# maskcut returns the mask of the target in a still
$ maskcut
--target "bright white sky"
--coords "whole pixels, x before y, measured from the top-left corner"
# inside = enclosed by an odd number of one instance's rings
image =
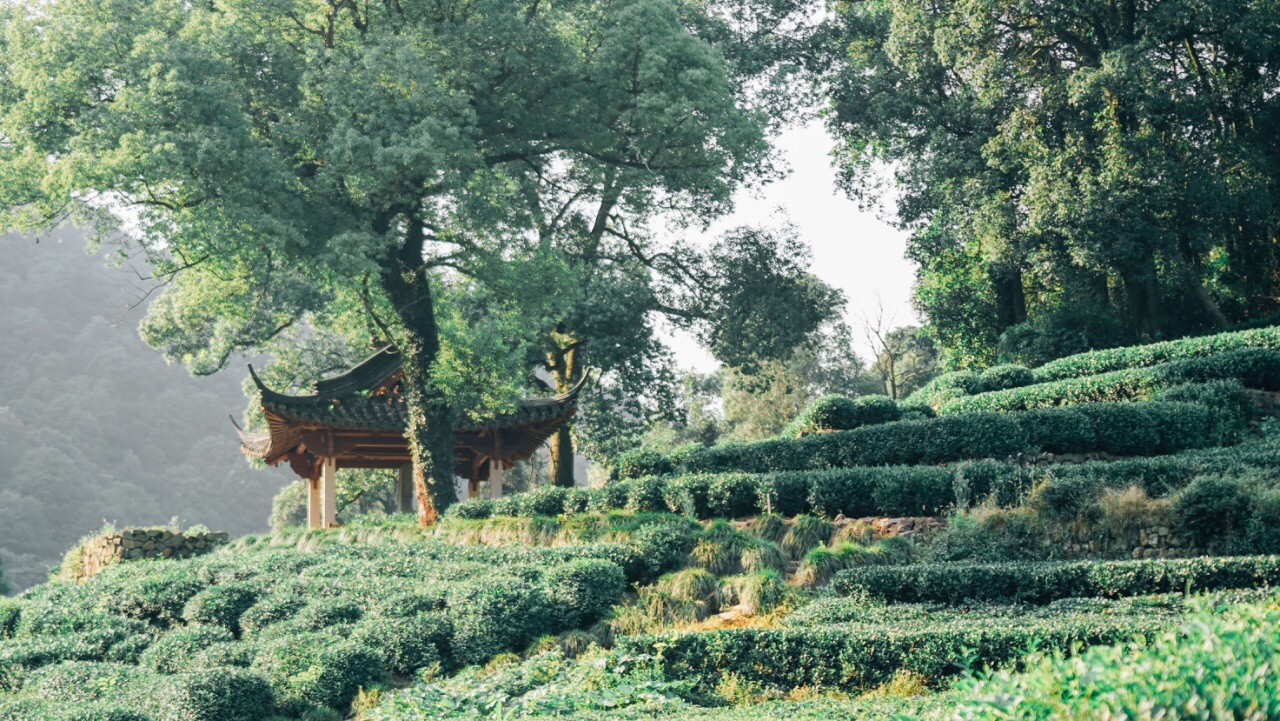
[[[786,131],[778,139],[779,152],[791,171],[787,177],[760,190],[757,197],[745,191],[737,196],[735,213],[712,225],[710,237],[738,225],[774,223],[777,209],[785,212],[813,251],[815,275],[844,292],[848,300],[847,315],[855,337],[855,352],[867,362],[871,354],[860,333],[860,314],[875,315],[878,296],[884,307],[886,319],[893,318],[892,327],[919,321],[909,303],[915,268],[904,257],[906,235],[882,219],[883,211],[864,212],[835,187],[835,172],[829,161],[833,143],[819,121]],[[705,372],[715,368],[718,363],[687,334],[669,331],[667,337],[681,367]]]

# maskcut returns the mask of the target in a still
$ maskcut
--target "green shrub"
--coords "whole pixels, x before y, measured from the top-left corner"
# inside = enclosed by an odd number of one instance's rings
[[[1280,667],[1274,662],[1280,652],[1280,613],[1272,603],[1261,603],[1212,613],[1202,610],[1187,623],[1159,634],[1149,641],[1086,649],[1080,656],[1043,658],[1020,675],[1004,672],[972,683],[953,713],[957,719],[1007,719],[1011,720],[1125,718],[1212,718],[1217,719],[1274,718],[1280,705]]]
[[[239,623],[242,633],[252,635],[260,632],[269,625],[290,619],[306,605],[306,599],[291,591],[277,592],[260,599],[240,616]]]
[[[1034,372],[1024,367],[1017,365],[1008,364],[995,366],[984,370],[980,375],[980,386],[983,392],[993,391],[1019,387],[1033,384],[1037,380]]]
[[[1004,601],[1041,604],[1064,598],[1094,596],[1112,598],[1182,591],[1188,588],[1199,590],[1254,588],[1273,585],[1280,581],[1280,556],[1243,556],[1115,561],[916,564],[848,569],[837,574],[830,585],[838,594],[862,593],[891,602],[928,602],[959,603],[967,601]]]
[[[980,373],[972,371],[953,371],[936,376],[923,386],[905,399],[907,404],[921,404],[932,407],[936,407],[947,401],[957,398],[982,392],[984,388],[982,377]]]
[[[297,717],[316,709],[345,710],[360,687],[370,687],[385,680],[384,660],[377,652],[350,642],[343,642],[325,634],[303,633],[261,642],[251,670],[267,678],[275,692],[277,708],[282,715]]]
[[[274,703],[272,691],[266,679],[260,675],[237,669],[212,669],[168,677],[151,694],[154,700],[148,709],[156,721],[257,721],[268,718],[273,713]]]
[[[1199,547],[1206,548],[1213,542],[1244,529],[1251,513],[1251,500],[1249,491],[1234,477],[1215,475],[1199,476],[1173,497],[1173,506],[1175,529],[1180,533],[1194,538]]]
[[[1018,422],[1027,433],[1030,446],[1039,450],[1056,454],[1090,452],[1098,448],[1094,419],[1085,414],[1064,408],[1034,409],[1017,414]]]
[[[1280,488],[1254,488],[1251,507],[1245,531],[1245,545],[1251,553],[1280,553]]]
[[[937,414],[933,407],[924,403],[909,402],[900,404],[900,420],[924,420],[937,417]]]
[[[1045,364],[1034,371],[1039,382],[1093,375],[1119,370],[1152,366],[1170,361],[1216,355],[1229,351],[1245,348],[1280,348],[1280,328],[1270,327],[1199,337],[1186,338],[1143,345],[1088,352],[1058,359]]]
[[[1146,399],[1159,391],[1188,383],[1234,380],[1249,388],[1273,391],[1280,390],[1280,349],[1246,348],[1210,356],[1171,361],[1157,365],[1060,380],[959,398],[947,402],[938,408],[941,415],[978,412],[1004,412],[1065,405]]]
[[[306,630],[320,630],[337,625],[357,622],[364,616],[364,605],[358,601],[345,599],[316,599],[307,603],[295,616],[293,622],[297,627]]]
[[[0,645],[0,691],[17,689],[28,672],[48,665],[66,661],[104,661],[104,653],[99,645],[91,643],[77,634],[59,637],[13,640]]]
[[[569,627],[586,626],[599,619],[626,591],[626,581],[621,569],[615,563],[598,559],[581,559],[554,567],[545,574],[543,582],[549,600],[556,608],[562,624]]]
[[[102,605],[117,613],[167,626],[179,621],[187,602],[208,584],[174,562],[158,562],[163,570],[153,571],[144,564],[128,564],[115,566],[100,574],[90,583],[102,589]]]
[[[1148,410],[1151,404],[1113,403],[1089,403],[1073,407],[1077,412],[1089,418],[1093,426],[1098,450],[1115,455],[1153,455],[1161,440],[1158,427]]]
[[[844,430],[899,420],[900,410],[897,404],[886,395],[869,395],[852,398],[833,394],[819,397],[804,408],[783,432],[783,436],[794,437],[829,431]]]
[[[491,517],[494,511],[494,505],[492,500],[484,498],[474,498],[462,503],[455,503],[449,506],[444,515],[448,518],[458,518],[479,520]]]
[[[352,633],[351,641],[357,645],[377,652],[385,659],[387,670],[405,676],[411,675],[414,671],[441,663],[447,649],[453,626],[443,613],[429,612],[406,617],[369,619],[361,623]]]
[[[496,654],[520,648],[536,638],[561,629],[562,612],[550,602],[541,588],[512,576],[493,576],[482,582],[453,584],[449,589],[449,606],[455,609],[453,634],[451,638],[452,660],[458,667],[485,663]]]
[[[0,639],[11,638],[21,618],[23,606],[22,602],[16,599],[0,598]]]
[[[690,524],[666,523],[646,524],[632,533],[631,541],[638,549],[647,566],[647,578],[654,578],[683,564],[684,559],[693,548],[696,541],[694,527]],[[627,577],[637,580],[630,573]]]
[[[1078,620],[1070,617],[1010,624],[1001,619],[932,629],[926,628],[910,631],[846,629],[836,626],[800,629],[784,628],[744,628],[713,632],[626,637],[619,640],[617,653],[661,655],[665,679],[691,681],[699,688],[711,690],[728,676],[779,692],[802,688],[821,689],[870,690],[906,671],[936,682],[964,673],[964,659],[973,665],[1008,666],[1022,659],[1032,649],[1065,651],[1075,646],[1114,642],[1161,629],[1165,621],[1125,618],[1110,620],[1088,615]]]
[[[619,454],[615,462],[614,471],[619,478],[634,478],[652,475],[665,475],[675,471],[671,463],[664,455],[655,450],[647,448],[639,448]]]
[[[1192,383],[1180,385],[1155,393],[1154,400],[1199,404],[1213,412],[1213,425],[1209,428],[1204,428],[1200,431],[1216,439],[1222,445],[1238,442],[1244,435],[1247,429],[1247,420],[1256,412],[1243,386],[1235,379],[1202,383]]]
[[[141,665],[157,673],[172,674],[198,669],[205,665],[229,665],[225,663],[217,663],[215,659],[225,659],[235,638],[229,630],[221,626],[201,625],[174,630],[163,635],[149,646],[140,659]],[[247,659],[242,663],[230,665],[247,665]]]
[[[257,583],[241,581],[212,586],[201,591],[192,597],[184,607],[183,618],[189,623],[214,625],[223,627],[236,634],[240,632],[240,617],[255,604],[261,593]]]
[[[44,667],[32,672],[28,677],[22,689],[22,694],[27,697],[56,702],[84,703],[113,700],[111,696],[132,690],[136,683],[141,680],[153,681],[146,672],[131,664],[69,661]]]
[[[637,479],[627,485],[627,495],[625,509],[634,513],[658,512],[667,510],[661,489],[665,481],[664,477],[649,476]]]

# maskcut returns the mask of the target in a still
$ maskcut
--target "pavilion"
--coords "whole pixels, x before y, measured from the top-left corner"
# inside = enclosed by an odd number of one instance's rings
[[[405,406],[400,387],[403,377],[400,354],[388,346],[340,375],[315,382],[312,394],[290,396],[267,388],[250,365],[249,371],[261,395],[261,405],[267,424],[266,432],[247,432],[236,426],[244,455],[273,466],[287,460],[292,471],[308,481],[308,527],[323,528],[336,526],[336,471],[340,468],[399,469],[396,498],[400,512],[410,512],[413,507],[412,467],[406,433]],[[487,480],[490,498],[501,497],[502,475],[518,461],[530,458],[575,412],[582,382],[567,392],[553,397],[519,401],[514,411],[481,421],[463,420],[454,430],[455,474],[466,480],[463,498],[479,495],[481,481]]]

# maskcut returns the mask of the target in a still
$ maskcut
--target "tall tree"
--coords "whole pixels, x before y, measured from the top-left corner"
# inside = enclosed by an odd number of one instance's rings
[[[0,202],[6,228],[43,229],[68,219],[90,224],[124,256],[143,253],[174,295],[203,284],[224,299],[215,313],[175,301],[193,312],[177,318],[183,338],[165,350],[220,366],[235,352],[254,350],[342,298],[360,297],[373,323],[403,354],[410,444],[422,524],[453,500],[451,429],[459,407],[450,391],[439,299],[441,284],[459,276],[481,284],[539,276],[513,271],[510,264],[548,260],[520,197],[542,168],[594,166],[598,175],[564,176],[568,192],[592,196],[609,174],[642,172],[651,203],[677,199],[691,209],[725,204],[733,185],[767,160],[763,116],[739,103],[722,54],[690,29],[706,9],[669,0],[572,0],[557,3],[503,0],[222,0],[177,4],[163,0],[52,0],[4,9],[6,30],[0,63]],[[171,282],[195,274],[199,282]]]
[[[566,300],[567,314],[545,341],[545,367],[554,390],[562,392],[578,381],[589,365],[603,370],[601,391],[588,401],[577,435],[580,446],[608,457],[635,441],[656,418],[669,418],[676,405],[676,379],[669,350],[657,339],[655,321],[659,316],[674,326],[692,331],[717,359],[735,366],[753,366],[763,361],[786,359],[839,312],[844,303],[840,293],[809,274],[810,254],[791,226],[734,228],[704,250],[681,243],[661,243],[640,230],[624,210],[611,210],[601,222],[603,230],[584,251],[574,247],[567,256],[584,279]],[[557,484],[573,485],[574,442],[567,427],[553,440],[552,453]]]
[[[1227,324],[1280,311],[1280,95],[1280,7],[1265,1],[1054,0],[872,1],[840,3],[822,46],[820,71],[831,98],[830,127],[844,144],[840,165],[849,192],[874,200],[877,174],[888,162],[899,190],[898,218],[912,233],[908,253],[920,266],[916,299],[952,366],[994,361],[1004,334],[1006,355],[1018,356],[1029,344],[1041,355]]]

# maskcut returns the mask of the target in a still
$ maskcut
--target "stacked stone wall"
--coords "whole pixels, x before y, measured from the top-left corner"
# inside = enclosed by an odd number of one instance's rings
[[[116,563],[145,559],[164,558],[185,558],[206,553],[228,541],[228,534],[224,532],[182,533],[164,529],[149,529],[137,528],[108,533],[85,542],[76,558],[71,574],[75,580],[81,581]]]

